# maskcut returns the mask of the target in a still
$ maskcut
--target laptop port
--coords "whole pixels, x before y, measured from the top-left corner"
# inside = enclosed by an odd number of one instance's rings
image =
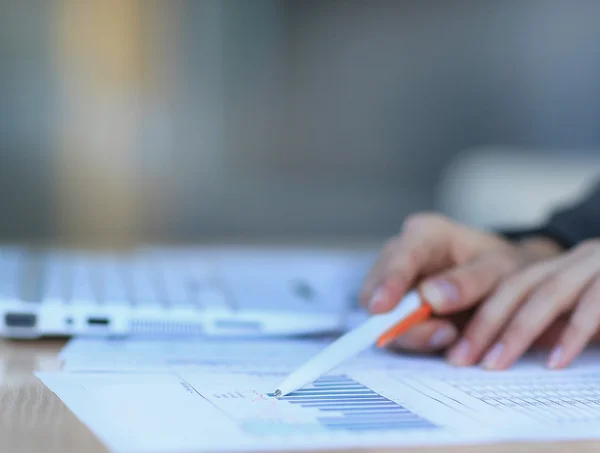
[[[32,313],[5,313],[5,323],[6,327],[10,327],[29,328],[35,327],[37,320],[37,316]]]
[[[219,329],[239,331],[260,331],[262,328],[262,323],[255,321],[243,320],[223,319],[219,319],[214,322],[215,327]]]
[[[110,324],[110,320],[108,318],[100,317],[91,317],[93,318],[88,318],[87,323],[91,326],[107,326]]]

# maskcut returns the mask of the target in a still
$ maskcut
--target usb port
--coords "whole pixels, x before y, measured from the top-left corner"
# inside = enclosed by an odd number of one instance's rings
[[[5,313],[5,324],[7,327],[11,327],[30,328],[35,327],[37,320],[37,316],[32,313]]]
[[[110,324],[110,320],[108,318],[100,317],[92,317],[87,320],[88,325],[93,326],[107,326]]]

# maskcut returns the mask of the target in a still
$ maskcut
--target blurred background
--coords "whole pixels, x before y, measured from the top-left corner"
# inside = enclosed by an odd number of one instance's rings
[[[506,1],[202,0],[0,0],[0,239],[89,241],[192,240],[211,238],[380,238],[395,233],[408,213],[435,208],[463,220],[483,225],[537,222],[553,204],[579,194],[600,170],[600,51],[600,2],[575,0]]]

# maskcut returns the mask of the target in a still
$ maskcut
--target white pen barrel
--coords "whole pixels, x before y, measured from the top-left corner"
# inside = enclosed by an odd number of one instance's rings
[[[343,362],[372,346],[381,335],[412,313],[420,308],[421,304],[420,298],[416,292],[412,291],[406,295],[396,308],[389,312],[372,316],[365,322],[330,345],[303,365],[288,377],[281,385],[278,390],[284,395],[298,389],[330,371]]]

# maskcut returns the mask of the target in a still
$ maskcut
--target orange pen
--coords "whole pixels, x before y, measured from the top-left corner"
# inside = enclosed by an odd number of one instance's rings
[[[411,291],[404,297],[394,309],[386,313],[373,315],[361,325],[347,333],[331,344],[287,377],[275,392],[275,396],[285,395],[294,391],[313,381],[343,362],[375,344],[379,347],[384,347],[391,341],[417,324],[423,322],[431,316],[432,310],[428,304],[422,302],[416,291]]]
[[[378,338],[377,343],[377,347],[385,347],[396,338],[409,330],[416,325],[425,321],[431,317],[432,309],[430,305],[424,302],[420,307],[410,314],[408,315]]]

